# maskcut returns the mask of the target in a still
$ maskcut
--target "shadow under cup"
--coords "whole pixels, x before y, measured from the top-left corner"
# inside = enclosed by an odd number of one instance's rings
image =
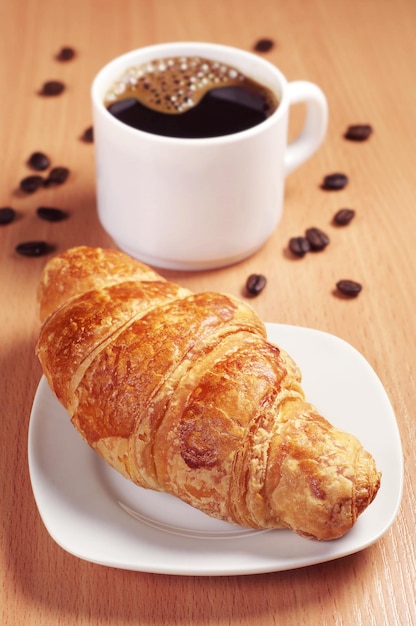
[[[149,265],[180,270],[197,270],[212,269],[235,263],[255,253],[271,235],[281,219],[285,175],[314,152],[322,140],[326,129],[326,101],[318,88],[310,83],[297,83],[314,87],[318,94],[311,106],[310,118],[292,150],[299,153],[288,166],[287,130],[289,104],[293,101],[306,101],[310,96],[299,88],[294,98],[290,98],[291,85],[274,65],[252,53],[226,46],[202,43],[174,43],[151,46],[130,52],[112,61],[99,72],[92,85],[92,94],[97,186],[98,216],[103,226],[119,248]],[[107,93],[129,68],[143,66],[160,59],[167,61],[179,57],[191,58],[200,57],[214,63],[225,64],[267,88],[274,94],[279,103],[275,111],[263,121],[241,132],[208,138],[190,138],[163,136],[134,128],[114,117],[108,110],[104,101]]]

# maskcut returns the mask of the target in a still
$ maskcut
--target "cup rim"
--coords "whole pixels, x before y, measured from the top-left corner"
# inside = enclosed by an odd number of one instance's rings
[[[150,140],[183,145],[221,144],[239,141],[266,131],[279,118],[284,115],[284,111],[287,107],[287,100],[286,95],[288,82],[285,76],[274,64],[252,52],[233,46],[213,42],[187,41],[173,41],[149,45],[133,49],[113,58],[100,69],[93,79],[91,86],[91,97],[93,110],[122,132],[134,136],[141,135]],[[140,55],[140,63],[153,59],[166,56],[195,55],[210,54],[215,56],[223,54],[230,55],[237,55],[251,65],[263,68],[280,85],[277,93],[276,86],[266,80],[253,76],[249,70],[241,69],[241,71],[273,90],[279,99],[279,104],[275,111],[264,121],[248,129],[239,132],[221,136],[200,138],[187,138],[158,135],[130,127],[113,116],[107,109],[104,103],[104,94],[112,80],[116,80],[125,67],[136,64],[135,58]],[[223,60],[238,69],[238,62]]]

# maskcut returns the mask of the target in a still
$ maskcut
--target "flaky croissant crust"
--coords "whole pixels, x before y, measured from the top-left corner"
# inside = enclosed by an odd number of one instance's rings
[[[373,459],[356,438],[331,426],[303,396],[300,371],[288,354],[266,340],[265,327],[251,306],[229,295],[214,293],[194,293],[166,280],[146,266],[118,251],[78,246],[51,260],[45,267],[39,286],[40,315],[43,322],[36,350],[49,385],[68,412],[72,422],[88,444],[114,468],[140,486],[172,494],[209,515],[236,524],[254,528],[289,528],[303,536],[322,540],[335,539],[345,534],[375,497],[381,480]]]

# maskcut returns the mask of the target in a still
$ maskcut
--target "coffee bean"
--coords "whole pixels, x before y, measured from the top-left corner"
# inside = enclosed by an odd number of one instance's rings
[[[15,219],[16,213],[16,212],[13,208],[9,207],[2,207],[4,208],[0,208],[0,225],[6,225],[10,223]]]
[[[50,160],[47,155],[41,152],[32,153],[27,162],[28,166],[33,169],[37,171],[42,171],[47,169],[50,165]]]
[[[60,166],[61,167],[54,167],[50,172],[46,180],[44,180],[44,186],[57,185],[63,184],[68,178],[70,172],[68,168]]]
[[[345,174],[341,173],[334,173],[324,177],[322,188],[326,190],[340,190],[344,188],[348,184],[349,180]]]
[[[292,237],[289,241],[289,248],[291,252],[295,255],[299,257],[303,257],[306,253],[310,251],[311,248],[310,243],[306,237],[299,236],[297,237]]]
[[[246,282],[246,288],[248,293],[255,296],[259,294],[265,288],[267,281],[266,277],[261,274],[251,274],[248,278]]]
[[[35,192],[38,188],[44,184],[44,178],[38,175],[32,175],[26,177],[21,180],[19,185],[21,190],[27,193],[31,193]]]
[[[66,47],[62,47],[56,56],[56,60],[61,61],[68,61],[73,59],[75,55],[75,51],[72,47],[64,46]]]
[[[53,96],[60,95],[64,91],[65,87],[64,83],[60,81],[56,80],[52,80],[44,83],[40,92],[39,91],[40,95],[47,96]]]
[[[307,239],[310,245],[310,249],[313,251],[320,251],[324,249],[329,243],[329,237],[321,230],[315,227],[310,227],[312,228],[307,229],[305,233]]]
[[[81,140],[87,143],[91,143],[94,141],[94,137],[93,128],[94,127],[90,126],[84,132],[81,137]]]
[[[37,213],[38,217],[47,221],[53,222],[62,221],[68,217],[68,213],[59,208],[51,207],[46,207],[42,206],[37,208]]]
[[[362,285],[359,283],[348,279],[344,279],[337,282],[336,285],[337,289],[344,295],[350,297],[356,297],[360,293],[362,289]]]
[[[361,124],[357,125],[352,125],[348,127],[346,132],[344,136],[347,139],[354,141],[364,141],[369,138],[373,131],[371,125],[367,124]]]
[[[336,225],[340,226],[344,226],[349,224],[355,215],[355,211],[352,209],[347,208],[343,208],[336,212],[334,216],[333,220]]]
[[[41,256],[46,254],[52,251],[53,247],[44,241],[29,241],[18,244],[15,248],[16,252],[24,256],[35,257]]]
[[[272,39],[268,38],[261,38],[256,42],[254,46],[254,50],[257,52],[269,52],[274,46],[274,42]]]

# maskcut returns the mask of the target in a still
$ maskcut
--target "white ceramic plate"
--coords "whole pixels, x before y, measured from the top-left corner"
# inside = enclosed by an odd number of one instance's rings
[[[190,575],[227,575],[259,573],[291,569],[332,560],[362,550],[377,541],[391,526],[400,505],[403,477],[402,449],[394,413],[380,380],[363,356],[345,341],[323,332],[294,326],[267,324],[269,338],[290,353],[302,369],[304,388],[308,398],[333,424],[356,435],[373,455],[382,474],[381,488],[375,500],[359,519],[353,529],[342,538],[331,542],[317,542],[301,538],[288,530],[258,531],[243,529],[210,518],[171,496],[142,489],[129,482],[109,467],[86,445],[70,423],[65,411],[51,392],[45,379],[41,380],[34,401],[29,426],[29,467],[34,495],[42,520],[53,539],[67,551],[83,559],[112,567],[158,573]]]

